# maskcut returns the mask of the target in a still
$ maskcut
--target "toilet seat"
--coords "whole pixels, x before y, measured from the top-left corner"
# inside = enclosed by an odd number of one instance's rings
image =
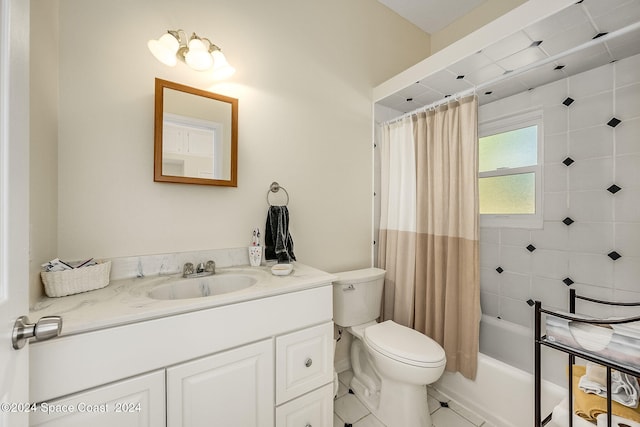
[[[419,367],[430,368],[440,367],[446,363],[446,358],[445,353],[441,346],[433,340],[422,333],[401,325],[390,320],[367,327],[364,331],[364,341],[371,349],[399,362]]]
[[[364,340],[364,332],[366,328],[379,324],[375,321],[371,321],[363,324],[357,325],[352,326],[347,329],[352,335],[359,339]]]

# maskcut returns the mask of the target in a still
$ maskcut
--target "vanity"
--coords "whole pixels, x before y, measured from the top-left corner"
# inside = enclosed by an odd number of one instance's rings
[[[37,411],[30,414],[30,426],[168,426],[224,426],[255,427],[286,426],[316,427],[333,425],[333,364],[332,275],[301,264],[296,263],[290,276],[273,276],[268,267],[230,267],[217,269],[216,280],[240,276],[255,279],[255,283],[242,289],[211,296],[172,299],[167,289],[184,281],[178,273],[114,279],[105,289],[60,298],[45,298],[32,307],[31,318],[57,314],[64,319],[61,337],[30,344],[30,402],[38,402]]]

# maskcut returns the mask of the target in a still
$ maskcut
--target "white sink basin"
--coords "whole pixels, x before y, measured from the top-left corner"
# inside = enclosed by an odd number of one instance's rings
[[[257,282],[257,278],[243,274],[222,274],[220,275],[213,275],[208,277],[183,279],[153,288],[148,294],[149,298],[161,300],[172,300],[198,298],[206,297],[224,294],[241,290],[251,287]]]

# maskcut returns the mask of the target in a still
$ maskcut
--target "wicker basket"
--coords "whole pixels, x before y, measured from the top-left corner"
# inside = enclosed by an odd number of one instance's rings
[[[58,271],[54,272],[41,272],[41,276],[47,297],[60,297],[103,288],[109,284],[109,278],[111,261],[97,263],[96,265],[69,270]]]

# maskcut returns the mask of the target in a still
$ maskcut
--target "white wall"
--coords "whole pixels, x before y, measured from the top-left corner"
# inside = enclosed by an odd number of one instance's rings
[[[147,1],[60,0],[58,160],[57,237],[34,236],[34,246],[42,247],[57,239],[57,256],[62,258],[107,257],[247,246],[254,226],[265,227],[267,189],[276,180],[290,192],[291,229],[299,261],[332,271],[369,266],[371,257],[372,137],[372,87],[429,55],[429,37],[378,3],[365,0],[319,2],[230,0]],[[153,97],[155,76],[239,98],[239,177],[237,189],[153,182]],[[178,27],[210,39],[221,47],[238,72],[230,79],[219,84],[181,64],[172,69],[157,62],[145,47],[148,40]],[[45,51],[54,40],[35,40],[32,49]],[[47,189],[36,188],[34,209],[38,209],[38,193]],[[31,127],[37,128],[44,117],[35,117]],[[36,91],[34,103],[46,94]],[[32,73],[48,73],[47,69],[33,69]],[[33,259],[36,265],[47,259]]]
[[[32,300],[41,294],[40,264],[57,256],[57,230],[58,210],[57,185],[58,164],[57,145],[58,123],[58,0],[33,0],[30,10],[31,43],[38,47],[30,51],[30,120],[32,125],[30,131],[30,299]]]
[[[525,2],[527,0],[487,0],[467,14],[458,19],[439,31],[431,34],[431,50],[432,54],[441,50],[451,44],[501,16]]]
[[[479,121],[488,120],[534,107],[543,107],[544,118],[544,228],[537,230],[510,228],[482,228],[480,237],[481,301],[483,314],[497,317],[529,328],[533,326],[533,309],[527,305],[527,299],[540,300],[546,308],[568,310],[568,286],[562,281],[568,277],[575,283],[571,285],[578,293],[596,298],[621,301],[640,301],[638,278],[640,274],[640,145],[637,138],[640,130],[640,54],[533,90],[481,106],[479,110]],[[596,309],[584,303],[577,306],[580,311],[594,316],[629,315],[638,311]],[[502,359],[524,369],[531,368],[531,364],[510,360],[505,353]],[[616,128],[606,125],[613,116],[622,121]],[[614,183],[623,189],[613,194],[606,190]],[[614,250],[622,256],[615,261],[607,255]],[[568,217],[575,221],[568,226],[561,222]],[[568,106],[562,104],[568,97],[575,101]],[[568,157],[575,161],[568,166],[562,162]],[[524,248],[530,244],[536,248],[532,253]],[[564,368],[558,368],[560,376],[564,375]],[[497,266],[504,270],[500,275],[496,270]]]

